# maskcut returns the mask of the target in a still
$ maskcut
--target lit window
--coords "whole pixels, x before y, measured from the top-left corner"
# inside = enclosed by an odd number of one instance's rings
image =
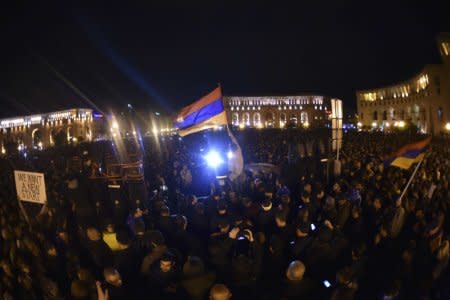
[[[443,42],[442,45],[442,49],[444,53],[446,56],[450,55],[450,43],[446,42]]]

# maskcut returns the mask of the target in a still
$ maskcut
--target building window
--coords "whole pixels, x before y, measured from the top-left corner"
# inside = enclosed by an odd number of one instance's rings
[[[375,111],[373,113],[373,120],[376,121],[378,120],[378,113],[379,112]]]
[[[363,120],[364,118],[364,114],[362,112],[360,115],[360,119]]]
[[[300,116],[300,120],[302,124],[305,123],[309,123],[308,117],[308,113],[306,112],[301,112]]]
[[[248,114],[247,112],[243,114],[243,124],[246,126],[250,126],[250,117],[249,112]]]
[[[261,118],[260,113],[254,113],[253,118],[253,122],[255,127],[259,127],[261,123]]]
[[[383,116],[382,117],[383,119],[381,120],[385,120],[383,121],[387,120],[387,111],[385,111],[387,110],[383,111]]]
[[[391,120],[395,119],[395,110],[392,108],[390,108],[389,111],[389,117]]]
[[[285,113],[281,113],[280,116],[280,127],[281,127],[285,126],[286,122],[286,115]]]
[[[232,118],[232,125],[237,126],[239,126],[239,114],[237,113],[233,113]]]

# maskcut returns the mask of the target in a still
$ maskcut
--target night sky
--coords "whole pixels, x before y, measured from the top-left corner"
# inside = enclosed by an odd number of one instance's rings
[[[450,13],[444,1],[422,1],[418,4],[394,1],[296,1],[304,4],[278,1],[265,4],[251,1],[204,1],[155,2],[143,0],[141,5],[133,5],[125,1],[111,1],[88,7],[61,2],[57,5],[46,5],[6,7],[2,9],[0,64],[0,118],[75,107],[92,107],[105,111],[118,108],[125,109],[128,102],[138,109],[154,109],[172,113],[210,91],[220,82],[225,95],[293,95],[309,92],[342,98],[348,111],[355,108],[355,90],[378,87],[407,79],[420,71],[426,63],[441,63],[435,41],[437,32],[450,30]]]

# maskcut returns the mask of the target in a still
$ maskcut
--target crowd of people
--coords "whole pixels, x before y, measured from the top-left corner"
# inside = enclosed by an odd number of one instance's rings
[[[326,168],[305,168],[301,166],[313,161],[317,166],[327,150],[317,141],[313,152],[308,144],[311,139],[294,137],[284,131],[256,131],[252,133],[236,133],[246,161],[273,163],[281,168],[280,172],[253,173],[246,170],[238,180],[211,181],[201,178],[201,165],[188,149],[193,145],[176,137],[143,141],[146,198],[136,203],[125,189],[114,190],[110,189],[127,183],[100,181],[102,161],[95,153],[101,153],[112,145],[89,145],[100,150],[91,150],[77,167],[67,167],[73,149],[53,149],[25,158],[21,154],[0,159],[0,298],[5,299],[282,299],[450,299],[448,263],[450,255],[449,233],[450,221],[447,217],[450,201],[450,140],[434,138],[406,193],[400,197],[415,167],[405,170],[383,164],[386,158],[402,145],[425,138],[418,135],[371,133],[358,132],[344,135],[340,173]],[[45,172],[48,202],[42,210],[25,203],[25,210],[21,210],[16,199],[13,169]],[[208,186],[208,195],[196,195],[196,184]]]

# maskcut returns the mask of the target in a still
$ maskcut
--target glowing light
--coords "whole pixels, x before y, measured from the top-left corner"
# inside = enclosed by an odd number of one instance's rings
[[[232,157],[234,156],[232,151],[228,151],[227,154],[228,159],[234,158]]]
[[[450,132],[450,122],[446,123],[445,127],[447,131],[448,129]]]
[[[377,122],[373,122],[372,125],[372,127],[375,127],[373,128],[377,127]]]
[[[405,127],[405,122],[404,121],[400,121],[398,124],[399,127],[401,128]]]
[[[308,128],[310,124],[309,125],[309,121],[308,123],[307,121],[303,123],[303,126],[306,128]]]
[[[240,129],[244,129],[245,125],[244,123],[241,123],[239,126]]]
[[[78,141],[76,137],[74,137],[73,136],[72,141],[76,143]]]
[[[137,134],[136,131],[133,131],[133,135],[136,135]]]
[[[219,166],[223,163],[223,159],[222,159],[217,151],[213,150],[211,150],[205,157],[205,159],[209,167],[216,168]]]
[[[361,122],[357,122],[357,126],[360,127],[362,127],[362,123]]]
[[[118,123],[115,121],[112,123],[112,127],[110,127],[114,130],[117,130],[119,127]]]
[[[38,146],[41,150],[43,148],[43,144],[44,143],[40,142],[39,141]]]
[[[6,149],[3,147],[2,146],[1,152],[2,154],[6,154]]]
[[[390,127],[390,125],[387,121],[385,124],[385,127]]]

